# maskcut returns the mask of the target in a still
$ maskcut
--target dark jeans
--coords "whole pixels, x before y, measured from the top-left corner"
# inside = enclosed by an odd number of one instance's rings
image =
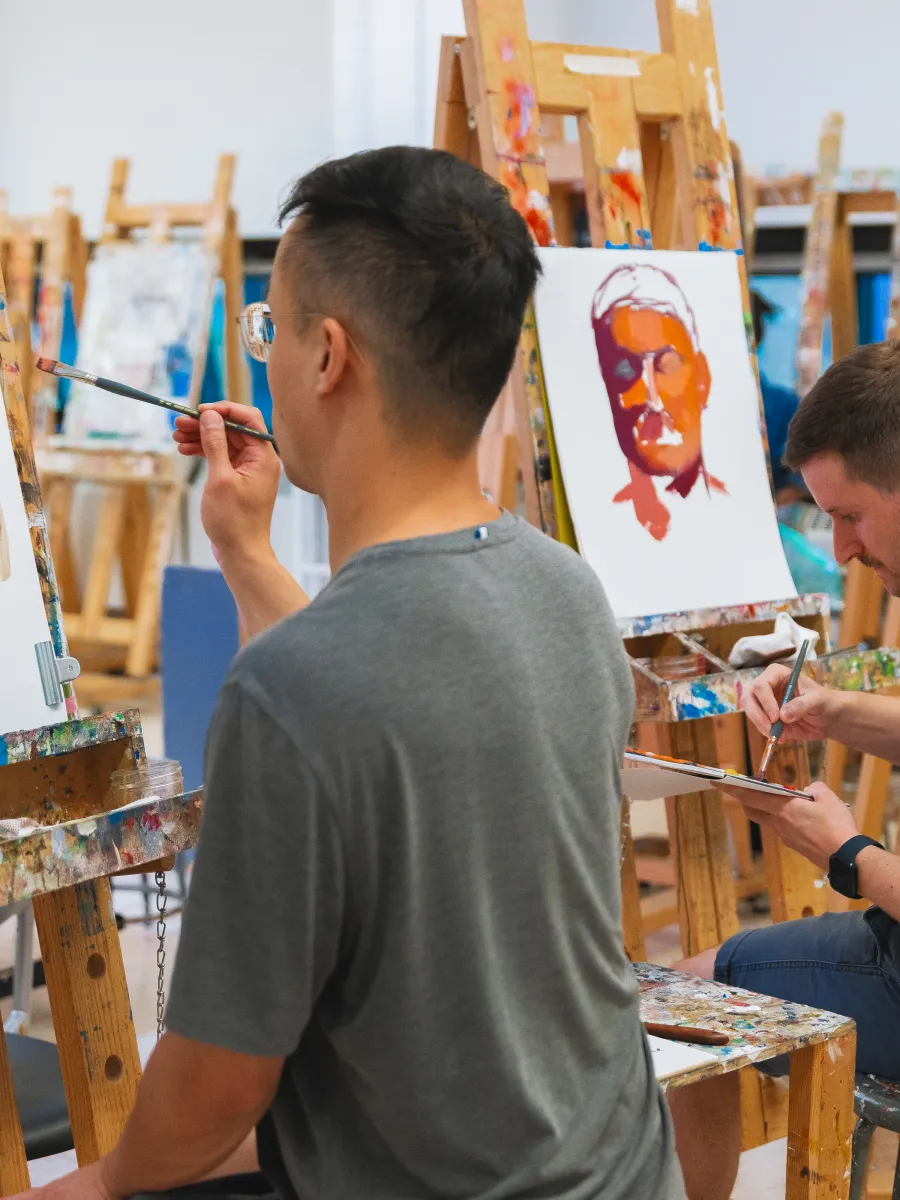
[[[282,1200],[280,1194],[276,1192],[263,1174],[259,1173],[224,1177],[206,1182],[151,1195],[133,1197],[132,1200],[196,1200],[249,1200],[249,1198],[262,1198],[262,1200]]]
[[[715,964],[716,981],[850,1017],[857,1023],[857,1071],[900,1080],[900,964],[900,929],[897,922],[875,907],[864,913],[858,911],[807,918],[741,932],[727,941],[720,949]],[[775,1075],[788,1073],[789,1056],[781,1056],[757,1065],[762,1072]]]

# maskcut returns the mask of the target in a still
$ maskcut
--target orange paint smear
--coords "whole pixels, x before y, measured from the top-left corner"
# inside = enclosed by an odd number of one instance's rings
[[[504,163],[501,169],[501,181],[507,189],[513,206],[526,222],[537,244],[544,247],[553,245],[555,239],[552,218],[549,211],[538,207],[532,202],[531,195],[521,167],[510,163]]]
[[[642,202],[642,193],[632,173],[628,172],[610,172],[610,181],[633,203],[640,209]]]

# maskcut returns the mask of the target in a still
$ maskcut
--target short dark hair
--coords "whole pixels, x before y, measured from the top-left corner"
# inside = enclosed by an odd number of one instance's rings
[[[297,181],[279,213],[281,221],[297,216],[286,246],[303,307],[344,319],[358,335],[373,363],[393,418],[411,437],[438,437],[449,453],[464,454],[475,441],[512,367],[526,307],[541,269],[527,225],[511,206],[505,188],[480,170],[448,152],[397,145],[323,163]]]
[[[848,477],[868,482],[881,491],[892,492],[900,488],[900,342],[888,341],[863,346],[830,366],[801,401],[789,427],[783,462],[791,469],[799,469],[813,458],[830,452],[842,457]]]

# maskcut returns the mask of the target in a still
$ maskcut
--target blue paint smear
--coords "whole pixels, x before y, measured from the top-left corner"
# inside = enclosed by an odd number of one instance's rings
[[[722,701],[712,689],[703,685],[693,685],[691,691],[695,703],[686,702],[678,704],[679,719],[696,719],[708,716],[727,714],[733,710]]]
[[[8,747],[6,741],[0,737],[0,766],[8,764],[9,760]]]
[[[743,247],[732,250],[724,247],[715,247],[710,244],[704,239],[698,245],[698,250],[702,252],[731,252],[737,255],[744,255]]]

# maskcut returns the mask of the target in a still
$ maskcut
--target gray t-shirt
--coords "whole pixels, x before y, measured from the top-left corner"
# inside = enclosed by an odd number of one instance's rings
[[[168,1028],[184,1036],[246,1054],[287,1057],[278,1093],[260,1128],[261,1164],[300,1200],[496,1200],[539,1196],[563,1200],[684,1200],[670,1125],[638,1017],[638,989],[621,941],[619,770],[633,709],[632,682],[619,636],[597,577],[575,554],[506,513],[487,527],[372,547],[354,555],[310,606],[253,641],[236,659],[210,730],[206,766],[207,808],[167,1014]]]

